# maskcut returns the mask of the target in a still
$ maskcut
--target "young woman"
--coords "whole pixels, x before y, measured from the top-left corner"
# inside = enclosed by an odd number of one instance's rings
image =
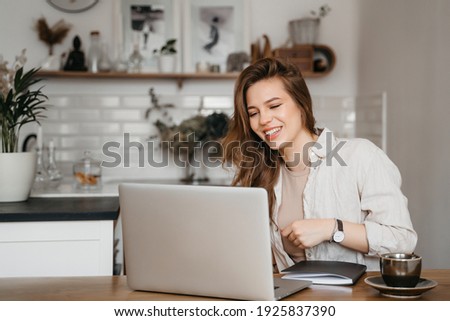
[[[272,58],[260,60],[243,71],[236,83],[234,100],[235,110],[227,135],[223,140],[225,162],[233,164],[236,170],[233,185],[264,188],[268,191],[273,256],[278,272],[302,260],[334,260],[366,264],[369,271],[379,269],[377,254],[392,252],[412,252],[416,247],[417,235],[413,228],[407,206],[407,200],[400,190],[401,178],[397,168],[380,148],[365,139],[343,140],[335,137],[330,130],[316,128],[309,91],[301,74],[295,66]]]

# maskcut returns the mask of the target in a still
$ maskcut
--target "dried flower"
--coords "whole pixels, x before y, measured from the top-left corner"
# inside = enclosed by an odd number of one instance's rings
[[[45,43],[49,48],[49,55],[53,55],[53,46],[56,44],[60,44],[64,39],[67,35],[70,30],[71,25],[67,23],[62,19],[60,20],[51,27],[47,23],[46,19],[43,17],[37,21],[36,25],[36,29],[38,32],[39,39]]]
[[[314,17],[323,18],[328,15],[328,13],[331,11],[331,7],[330,7],[326,4],[320,7],[318,12],[317,12],[313,10],[312,9],[311,13]]]

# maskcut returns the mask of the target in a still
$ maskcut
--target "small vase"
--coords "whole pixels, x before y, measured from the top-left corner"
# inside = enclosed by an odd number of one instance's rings
[[[134,47],[133,51],[129,58],[129,62],[128,65],[129,69],[128,71],[132,73],[140,73],[142,70],[142,63],[144,59],[139,50],[139,46],[135,44]]]
[[[57,71],[61,69],[61,62],[59,57],[55,55],[49,55],[41,64],[41,68],[42,70]]]
[[[28,199],[31,190],[34,182],[36,166],[37,154],[34,152],[17,152],[15,153],[0,153],[0,202],[15,202],[24,201]]]

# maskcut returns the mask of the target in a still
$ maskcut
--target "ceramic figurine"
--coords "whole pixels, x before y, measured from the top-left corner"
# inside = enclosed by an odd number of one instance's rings
[[[80,50],[81,46],[81,41],[79,37],[75,35],[73,42],[73,46],[74,48],[70,53],[64,67],[64,70],[69,71],[87,71],[87,68],[85,64],[85,57],[84,52]]]

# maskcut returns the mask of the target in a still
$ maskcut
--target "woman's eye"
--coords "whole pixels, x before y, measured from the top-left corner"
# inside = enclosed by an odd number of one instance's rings
[[[254,111],[248,113],[250,118],[251,117],[252,117],[256,115],[258,113]]]
[[[274,105],[270,107],[272,109],[277,108],[281,106],[281,104],[277,104],[279,105]]]

